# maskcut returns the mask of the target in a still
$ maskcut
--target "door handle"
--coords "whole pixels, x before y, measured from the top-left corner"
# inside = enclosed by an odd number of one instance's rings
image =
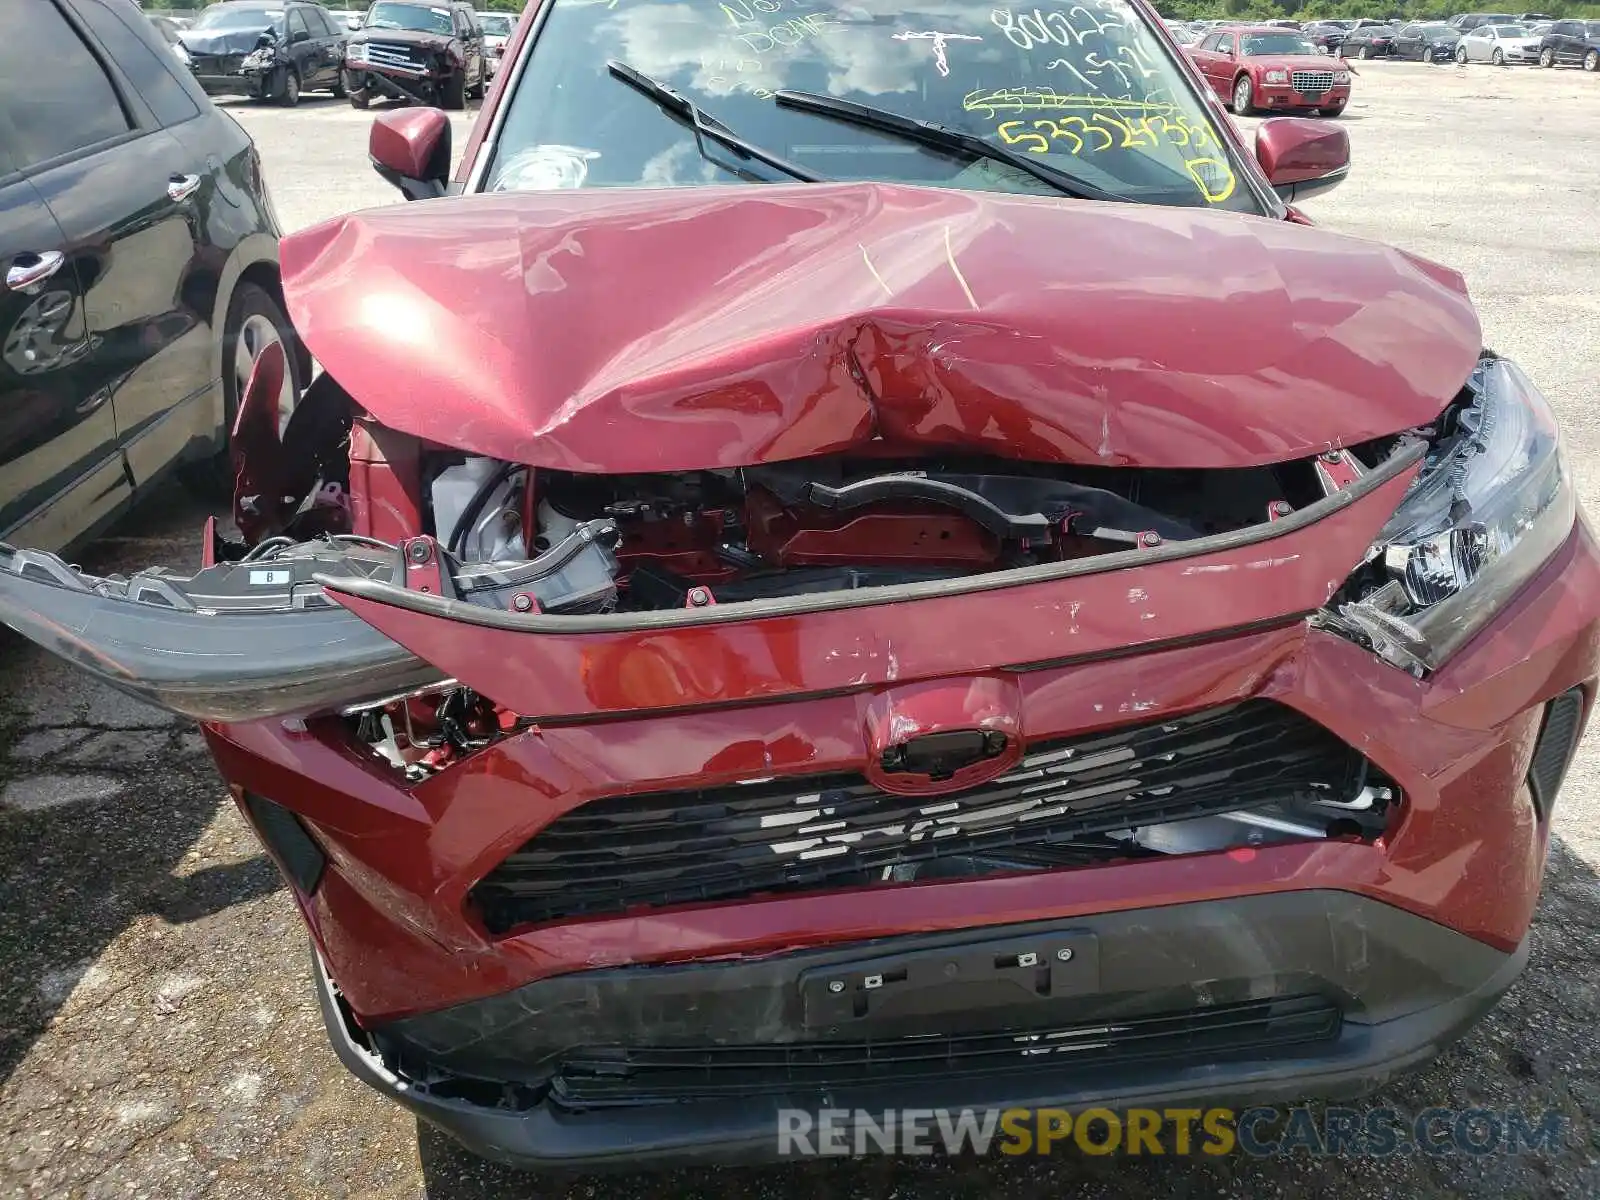
[[[198,190],[203,178],[197,174],[176,174],[169,178],[167,189],[167,194],[172,201],[179,202],[186,200]]]
[[[7,270],[5,280],[9,290],[22,291],[49,278],[57,272],[66,260],[61,251],[51,250],[43,252],[19,255]]]

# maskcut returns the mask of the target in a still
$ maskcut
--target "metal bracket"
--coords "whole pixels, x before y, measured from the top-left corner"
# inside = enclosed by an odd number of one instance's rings
[[[1337,450],[1320,454],[1314,464],[1318,481],[1325,496],[1331,495],[1352,485],[1366,473],[1366,469],[1347,450]]]

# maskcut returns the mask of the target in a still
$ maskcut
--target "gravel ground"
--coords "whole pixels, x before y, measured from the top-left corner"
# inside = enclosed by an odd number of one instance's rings
[[[291,904],[223,792],[194,730],[87,682],[14,640],[0,640],[0,1195],[119,1196],[617,1197],[1010,1196],[1600,1196],[1600,1080],[1593,1033],[1600,1022],[1600,769],[1590,737],[1559,802],[1553,850],[1528,973],[1494,1014],[1457,1047],[1377,1100],[1409,1112],[1433,1105],[1558,1108],[1570,1118],[1565,1147],[1551,1155],[1338,1160],[1065,1159],[1023,1162],[882,1161],[813,1163],[781,1168],[555,1180],[519,1175],[474,1160],[351,1080],[327,1047],[308,984],[306,940]],[[1346,121],[1356,150],[1351,181],[1309,208],[1327,226],[1395,243],[1465,270],[1493,346],[1520,359],[1562,412],[1574,469],[1591,512],[1600,512],[1600,425],[1591,406],[1600,393],[1600,81],[1573,71],[1436,67],[1365,63]],[[290,228],[392,197],[365,164],[366,118],[341,104],[309,101],[297,112],[234,108],[261,145],[280,214]],[[194,559],[201,511],[172,489],[83,556],[93,570]]]

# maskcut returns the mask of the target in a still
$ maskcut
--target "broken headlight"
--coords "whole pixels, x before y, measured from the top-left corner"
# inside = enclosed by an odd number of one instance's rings
[[[1393,517],[1380,532],[1369,559],[1332,605],[1333,623],[1358,636],[1385,660],[1418,675],[1435,668],[1479,630],[1565,541],[1575,521],[1576,501],[1566,474],[1555,417],[1545,399],[1515,364],[1486,354],[1467,383],[1463,399],[1443,416],[1424,465]]]

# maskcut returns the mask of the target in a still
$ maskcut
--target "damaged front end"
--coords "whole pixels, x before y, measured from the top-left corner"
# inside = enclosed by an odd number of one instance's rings
[[[1103,210],[1094,231],[1119,253],[1116,272],[1081,252],[1043,262],[1034,233],[1082,220],[1078,211],[1023,198],[944,195],[886,185],[720,190],[663,221],[661,197],[595,196],[579,214],[561,197],[480,197],[469,228],[455,202],[348,217],[285,242],[286,295],[298,326],[323,367],[279,436],[280,351],[259,360],[233,429],[238,540],[207,532],[200,571],[95,579],[37,551],[0,550],[0,617],[108,682],[173,711],[214,723],[390,708],[366,740],[408,771],[436,768],[445,708],[460,730],[867,687],[883,682],[1083,658],[1314,618],[1410,670],[1428,669],[1475,627],[1479,572],[1502,594],[1547,557],[1573,523],[1547,411],[1515,369],[1486,357],[1455,401],[1429,392],[1469,374],[1477,332],[1456,277],[1385,251],[1320,246],[1329,235],[1293,229],[1294,258],[1274,253],[1286,230],[1185,213]],[[1257,280],[1266,262],[1342,271],[1342,300],[1323,302],[1321,325],[1294,315],[1292,297],[1316,280],[1281,277],[1276,301],[1256,298],[1280,346],[1239,346],[1222,360],[1205,339],[1176,341],[1152,359],[1148,296],[1171,290],[1175,256],[1201,259],[1225,242]],[[578,328],[613,299],[609,265],[648,263],[700,229],[757,228],[772,247],[733,317],[722,281],[731,265],[695,260],[672,297]],[[426,736],[398,738],[417,713],[391,698],[449,682],[471,694],[435,701]],[[909,251],[960,218],[969,265]],[[1283,363],[1345,356],[1347,380],[1290,377]],[[1354,388],[1364,373],[1389,393],[1400,433]],[[1347,342],[1383,308],[1385,340],[1352,357]],[[1085,279],[1028,291],[1017,278]],[[1191,326],[1204,335],[1211,310],[1195,299]],[[971,310],[979,291],[1000,296],[990,312]],[[414,337],[424,320],[436,324],[436,345]],[[1535,480],[1504,501],[1509,476]],[[514,264],[527,285],[505,289]]]

